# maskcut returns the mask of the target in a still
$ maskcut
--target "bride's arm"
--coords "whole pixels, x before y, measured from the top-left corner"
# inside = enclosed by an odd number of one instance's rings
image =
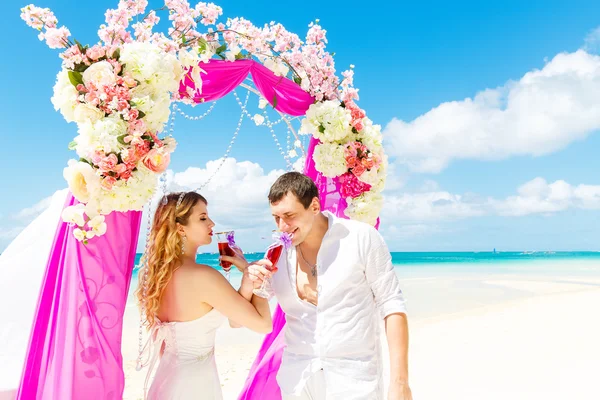
[[[250,302],[233,288],[220,272],[209,267],[209,268],[198,269],[194,279],[201,301],[209,304],[235,323],[260,333],[270,333],[272,329],[272,320],[268,300],[253,295]],[[269,272],[264,265],[270,266],[269,260],[261,260],[261,261],[251,264],[248,269],[249,274],[253,280],[253,284],[260,285],[261,281],[264,277],[268,276]]]

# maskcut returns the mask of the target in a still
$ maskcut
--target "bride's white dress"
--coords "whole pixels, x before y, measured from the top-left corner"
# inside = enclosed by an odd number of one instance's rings
[[[152,344],[150,366],[146,380],[145,391],[156,361],[160,360],[153,380],[147,393],[147,398],[153,400],[185,400],[190,399],[222,400],[222,392],[214,355],[214,350],[216,331],[226,318],[220,313],[214,309],[201,317],[193,321],[163,323],[158,320],[152,329],[150,339]],[[160,354],[161,347],[165,348],[161,358]]]

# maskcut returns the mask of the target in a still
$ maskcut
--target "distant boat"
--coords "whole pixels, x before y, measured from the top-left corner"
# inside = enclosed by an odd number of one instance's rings
[[[493,254],[497,254],[496,248],[493,249]]]

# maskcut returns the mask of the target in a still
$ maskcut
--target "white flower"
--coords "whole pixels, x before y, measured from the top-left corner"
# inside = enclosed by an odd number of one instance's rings
[[[314,152],[313,158],[315,162],[315,168],[325,176],[330,177],[336,177],[343,174],[347,171],[346,161],[344,155],[344,147],[338,144],[323,143],[316,146]]]
[[[82,76],[84,84],[92,83],[99,87],[106,85],[112,85],[116,83],[116,75],[113,66],[107,61],[102,61],[91,64],[83,73]]]
[[[76,228],[73,232],[74,237],[79,241],[84,241],[86,238],[86,231],[82,230],[83,229]]]
[[[309,78],[302,78],[301,83],[301,85],[300,85],[303,90],[308,91],[310,88],[311,83]]]
[[[276,76],[287,76],[287,75],[289,71],[289,67],[283,62],[269,57],[269,58],[265,60],[264,65],[266,67],[272,71]]]
[[[296,150],[293,149],[288,152],[288,157],[290,158],[294,158],[298,156]]]
[[[368,191],[356,198],[348,199],[348,206],[345,213],[349,218],[367,223],[375,226],[378,217],[383,206],[383,197],[379,193]]]
[[[97,151],[102,151],[107,154],[110,153],[119,153],[125,146],[118,141],[118,137],[127,134],[127,125],[119,116],[114,114],[110,116],[100,119],[93,123],[89,122],[90,121],[79,124],[79,135],[74,140],[76,144],[76,150],[78,155],[83,158],[89,158]]]
[[[300,140],[296,140],[294,143],[294,146],[298,148],[302,147],[302,144]]]
[[[265,109],[268,104],[269,104],[267,100],[266,99],[261,97],[259,100],[259,105],[257,106],[261,109]]]
[[[78,103],[77,99],[78,93],[76,89],[70,81],[68,76],[68,72],[66,69],[62,69],[57,75],[57,80],[53,89],[54,91],[51,101],[56,111],[60,111],[67,122],[74,122],[74,111]]]
[[[75,108],[74,113],[74,117],[75,121],[79,124],[88,121],[93,123],[104,117],[105,117],[105,113],[101,110],[94,106],[87,103],[79,103]]]
[[[300,133],[307,134],[312,134],[315,138],[319,139],[323,142],[344,142],[352,132],[351,119],[351,112],[342,107],[339,101],[325,101],[310,106],[301,124]]]
[[[241,50],[238,45],[233,45],[229,50],[225,52],[225,57],[226,57],[228,61],[235,61],[236,57],[241,51]]]
[[[69,160],[68,166],[63,170],[63,175],[68,184],[70,190],[74,197],[82,203],[87,203],[94,194],[97,193],[100,187],[100,179],[91,166],[84,162],[80,162],[73,160]]]
[[[199,67],[200,59],[197,52],[193,50],[179,50],[179,60],[183,69],[185,70],[189,69],[189,75],[194,82],[195,88],[202,92],[202,82],[201,73],[207,73]]]
[[[257,126],[259,126],[263,124],[265,120],[264,116],[263,116],[259,114],[255,114],[253,118],[253,120]]]
[[[70,206],[65,208],[62,213],[61,216],[63,220],[68,223],[72,223],[80,227],[83,227],[85,223],[85,216],[84,218],[85,210],[85,205],[80,203],[74,206]]]
[[[157,45],[147,42],[130,42],[123,45],[120,54],[119,62],[125,64],[124,70],[143,85],[150,85],[155,91],[162,92],[175,92],[179,87],[179,82],[184,75],[184,71],[180,61],[175,56],[164,51]]]
[[[104,235],[107,229],[107,225],[105,222],[105,217],[102,215],[98,215],[90,220],[87,225],[91,230],[92,233],[96,236],[100,236]]]

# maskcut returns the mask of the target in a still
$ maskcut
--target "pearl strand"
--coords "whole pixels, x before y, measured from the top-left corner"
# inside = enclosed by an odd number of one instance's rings
[[[227,149],[220,163],[217,168],[214,172],[205,183],[198,187],[194,191],[198,192],[199,191],[210,183],[220,170],[228,158],[233,145],[240,131],[241,127],[244,117],[244,112],[246,112],[246,109],[249,98],[250,92],[247,92],[246,98],[244,104],[240,106],[242,107],[242,111],[235,131]],[[237,95],[234,90],[235,97],[237,97]]]
[[[178,113],[182,116],[188,120],[192,120],[197,121],[202,119],[208,116],[212,111],[217,103],[216,101],[212,103],[210,107],[205,113],[200,116],[191,116],[182,111],[181,109],[177,108]]]

